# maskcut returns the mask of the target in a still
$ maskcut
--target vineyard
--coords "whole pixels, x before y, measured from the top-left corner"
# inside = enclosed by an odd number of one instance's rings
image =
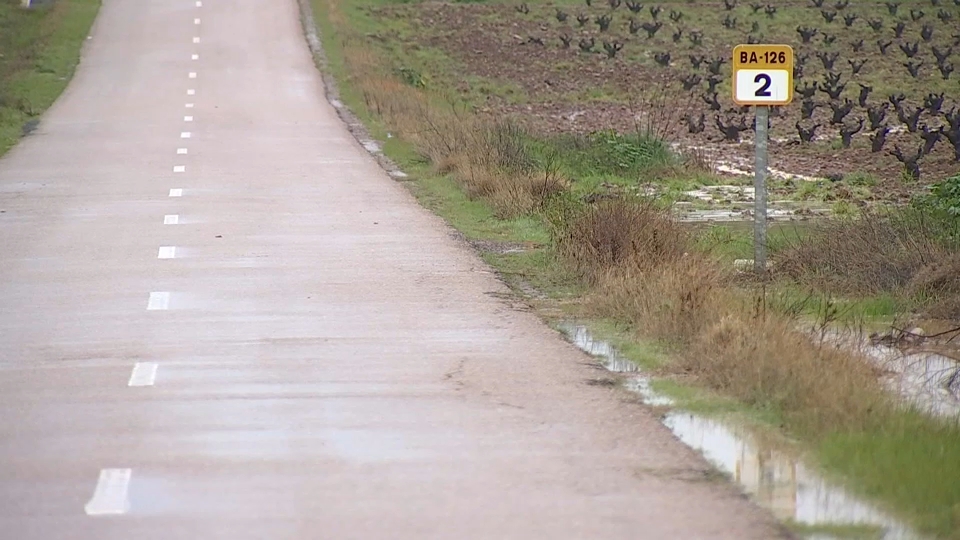
[[[584,134],[612,130],[627,134],[641,129],[739,167],[750,164],[753,110],[732,103],[730,54],[739,43],[787,43],[796,52],[794,103],[771,111],[771,167],[799,175],[833,178],[865,173],[894,188],[894,200],[921,185],[960,171],[960,73],[953,73],[960,54],[960,0],[921,0],[884,3],[816,0],[768,3],[738,1],[649,3],[615,0],[544,3],[427,3],[393,4],[375,8],[372,14],[390,23],[388,35],[375,36],[404,48],[404,55],[425,58],[426,73],[416,73],[416,83],[448,86],[484,116],[513,119],[537,135]]]

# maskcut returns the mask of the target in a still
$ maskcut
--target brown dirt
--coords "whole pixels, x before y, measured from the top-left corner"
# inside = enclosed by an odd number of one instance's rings
[[[561,6],[569,15],[568,23],[560,23],[554,18],[555,4],[530,5],[530,14],[520,14],[513,4],[462,4],[428,3],[386,7],[377,11],[380,16],[407,21],[412,31],[406,38],[408,46],[439,49],[459,66],[455,90],[474,100],[478,113],[492,117],[510,116],[538,134],[585,133],[608,129],[626,132],[649,126],[686,145],[705,146],[749,163],[753,153],[750,130],[743,133],[742,143],[723,142],[712,113],[701,99],[706,83],[687,93],[678,80],[688,74],[708,75],[705,64],[697,73],[686,58],[693,53],[708,57],[728,57],[734,44],[746,41],[747,22],[741,22],[741,31],[725,31],[719,23],[726,14],[720,3],[700,2],[696,14],[683,4],[681,9],[692,22],[672,23],[665,8],[659,19],[665,23],[654,39],[647,39],[643,30],[632,36],[626,28],[630,17],[644,23],[652,18],[646,9],[636,16],[623,7],[613,10],[614,21],[609,31],[600,33],[592,20],[580,29],[574,19],[580,12],[594,17],[611,11],[605,2],[594,2],[592,8],[582,4]],[[803,11],[808,3],[782,2],[781,11],[789,19],[775,24],[791,25],[794,19],[840,37],[835,44],[825,48],[816,37],[813,44],[802,44],[792,28],[782,41],[793,45],[798,55],[810,55],[801,84],[822,78],[825,71],[815,52],[831,48],[840,53],[836,69],[843,73],[847,87],[842,97],[856,101],[860,82],[877,88],[867,103],[883,103],[890,91],[903,91],[909,105],[922,105],[927,91],[946,91],[945,111],[956,105],[956,76],[945,82],[933,66],[921,71],[919,79],[911,79],[900,65],[905,59],[897,45],[914,40],[920,42],[920,56],[929,67],[935,64],[930,47],[948,48],[953,41],[950,24],[939,21],[932,13],[916,24],[906,17],[910,1],[900,8],[908,24],[902,40],[893,39],[892,18],[876,10],[860,13],[861,19],[849,30],[839,18],[833,25],[824,24],[817,10]],[[819,92],[815,99],[820,103],[813,120],[822,125],[817,135],[827,139],[811,144],[800,144],[795,124],[800,118],[800,95],[771,122],[771,167],[800,175],[825,175],[864,172],[889,181],[890,199],[899,200],[918,186],[898,187],[903,167],[888,151],[899,145],[905,150],[916,148],[921,141],[918,133],[891,133],[882,153],[872,153],[866,128],[854,137],[852,148],[840,148],[838,127],[829,125],[831,114],[828,95]],[[921,162],[924,181],[934,181],[960,171],[946,137]],[[719,69],[724,80],[718,88],[722,117],[741,118],[752,124],[752,112],[736,111],[729,97],[729,63]],[[704,31],[704,45],[694,48],[684,36],[679,44],[672,43],[671,34],[676,26]],[[683,118],[690,113],[695,117],[704,112],[706,129],[701,134],[689,135]],[[757,20],[765,31],[774,24],[744,5],[733,12],[743,21]],[[621,41],[625,47],[614,59],[606,58],[601,41]],[[673,50],[671,66],[659,67],[653,60],[655,52]],[[922,22],[935,27],[934,39],[927,44],[918,37]],[[867,59],[862,75],[853,76],[848,63],[849,59]],[[594,53],[580,53],[577,43],[581,38],[596,39]],[[876,34],[864,21],[872,16],[884,19],[884,29]],[[886,56],[881,55],[876,44],[878,37],[895,41]],[[920,122],[937,127],[944,119],[925,111]],[[513,94],[483,87],[492,83],[517,87]],[[854,53],[846,42],[864,39],[863,50]],[[856,106],[847,119],[866,118],[866,110]],[[569,49],[561,48],[560,34],[574,37]],[[902,126],[891,108],[886,122],[892,126]],[[543,39],[543,46],[529,40],[533,38]]]

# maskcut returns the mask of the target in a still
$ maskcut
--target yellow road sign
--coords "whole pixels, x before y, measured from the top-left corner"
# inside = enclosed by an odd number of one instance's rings
[[[733,52],[733,101],[740,105],[787,105],[793,100],[793,76],[794,60],[793,49],[788,45],[767,44],[759,45],[738,45]]]

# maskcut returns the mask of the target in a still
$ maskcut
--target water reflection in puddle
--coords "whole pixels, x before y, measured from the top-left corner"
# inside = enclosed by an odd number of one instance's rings
[[[855,497],[842,488],[827,481],[814,470],[808,468],[794,455],[764,444],[744,430],[715,419],[676,410],[666,414],[662,421],[683,443],[701,452],[708,461],[731,477],[754,501],[770,510],[779,519],[811,526],[840,525],[865,525],[879,528],[878,537],[887,540],[921,539],[908,527],[866,502]],[[576,346],[599,359],[610,370],[622,373],[637,372],[637,366],[620,355],[609,343],[594,339],[584,325],[563,324],[560,328]],[[646,403],[652,405],[671,405],[673,400],[654,392],[647,377],[635,375],[626,384],[627,388],[640,394]],[[820,534],[812,538],[831,538],[831,535]]]

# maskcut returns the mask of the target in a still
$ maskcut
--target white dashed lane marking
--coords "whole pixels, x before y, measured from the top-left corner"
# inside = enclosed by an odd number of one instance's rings
[[[191,137],[191,132],[182,132],[181,134],[181,138],[184,139],[190,139]]]
[[[176,173],[181,173],[185,172],[186,167],[181,165],[179,166],[174,166],[173,168],[173,172]]]
[[[173,214],[175,215],[165,215],[164,218],[164,222],[162,222],[166,225],[171,225],[178,224],[179,222],[179,215]]]
[[[186,148],[178,148],[176,153],[179,155],[184,155],[188,154],[188,149]]]
[[[132,473],[132,469],[102,469],[100,473],[94,494],[84,508],[87,515],[95,516],[104,515],[116,515],[125,514],[129,509],[128,488]]]
[[[193,120],[193,116],[184,116],[184,121],[187,122],[192,122]]]
[[[197,0],[199,1],[196,2],[196,7],[202,7],[202,1]]]
[[[158,367],[158,363],[146,362],[137,362],[134,366],[128,382],[128,387],[135,387],[154,386],[156,375]]]
[[[196,25],[200,25],[201,23],[201,22],[200,18],[195,18],[194,20],[194,24]]]
[[[169,197],[181,197],[183,193],[183,192],[182,188],[174,188],[169,190]]]
[[[185,106],[187,108],[194,108],[194,104],[192,103],[186,103]]]
[[[148,301],[147,310],[166,310],[169,308],[170,292],[151,292]]]
[[[161,246],[158,251],[158,259],[171,259],[175,258],[176,249],[175,246]]]
[[[191,57],[192,60],[197,60],[199,59],[199,55],[197,54],[193,54]]]
[[[200,37],[194,37],[193,39],[193,43],[200,43]]]
[[[190,79],[196,79],[197,77],[197,73],[195,72],[190,72],[189,71],[188,76]]]
[[[195,95],[196,92],[195,89],[188,89],[187,91],[187,95]]]

